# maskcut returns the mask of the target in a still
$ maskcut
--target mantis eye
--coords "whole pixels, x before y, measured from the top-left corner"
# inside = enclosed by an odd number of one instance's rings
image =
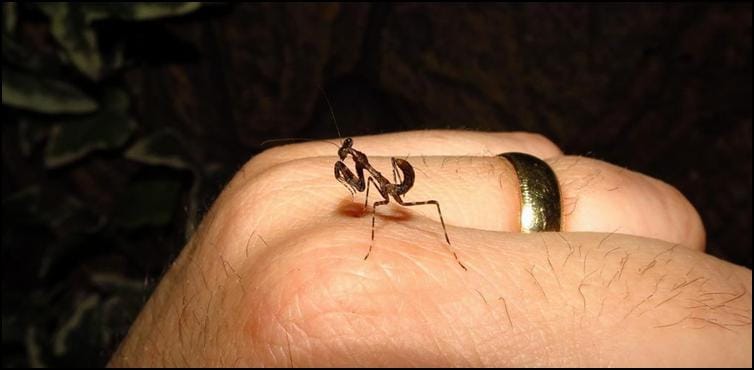
[[[339,149],[338,154],[341,160],[345,159],[348,153],[348,149],[352,147],[353,142],[351,138],[346,138]]]

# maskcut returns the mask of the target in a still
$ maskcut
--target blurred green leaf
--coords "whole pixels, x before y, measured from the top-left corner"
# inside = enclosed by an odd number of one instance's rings
[[[100,79],[102,72],[102,59],[98,47],[97,36],[88,19],[82,5],[77,3],[64,3],[53,2],[49,3],[38,3],[37,5],[50,19],[50,32],[58,43],[63,49],[66,55],[77,69],[89,78],[96,81]]]
[[[28,157],[31,153],[36,145],[42,141],[48,134],[50,130],[49,126],[40,122],[33,122],[24,116],[19,119],[19,128],[18,132],[19,136],[19,145],[22,155]]]
[[[4,65],[11,65],[13,69],[29,72],[33,72],[35,77],[39,79],[39,75],[52,77],[60,75],[62,73],[62,62],[55,54],[41,54],[38,50],[30,49],[19,43],[12,37],[4,33],[2,35],[2,56]]]
[[[41,189],[39,185],[33,185],[18,191],[12,194],[2,201],[3,220],[12,218],[14,222],[25,221],[29,214],[32,214],[38,211]]]
[[[84,10],[89,21],[111,18],[134,21],[148,20],[166,17],[183,15],[194,11],[200,8],[201,2],[141,2],[139,3],[91,3],[83,4]]]
[[[53,339],[53,354],[58,357],[61,357],[69,354],[70,348],[74,348],[90,350],[96,350],[101,340],[98,336],[100,332],[91,330],[101,326],[101,315],[99,311],[100,305],[100,298],[95,294],[91,294],[72,305],[73,311],[63,324],[59,327]],[[89,321],[95,321],[90,324]]]
[[[39,207],[36,211],[37,214],[44,223],[53,228],[57,229],[74,217],[84,209],[83,203],[77,199],[70,196],[54,197],[50,194],[45,194],[40,201]]]
[[[13,34],[17,23],[16,4],[15,2],[3,2],[2,7],[2,15],[3,29],[3,33]]]
[[[102,220],[90,210],[78,199],[72,196],[37,185],[32,185],[8,196],[2,203],[3,218],[11,219],[16,223],[25,223],[45,226],[54,231],[68,235],[79,232],[89,233],[94,231],[102,225]]]
[[[51,228],[62,223],[64,219],[81,207],[81,203],[74,198],[63,196],[48,194],[44,192],[41,186],[37,185],[33,185],[16,192],[7,197],[2,203],[3,218],[12,219],[13,223],[42,225],[46,227]]]
[[[166,129],[162,131],[158,132],[138,141],[126,151],[125,157],[132,160],[145,163],[152,165],[160,165],[178,169],[184,169],[193,170],[194,168],[190,160],[190,156],[179,134],[171,130]]]
[[[69,206],[60,208],[57,212],[61,215],[66,211],[65,218],[60,218],[53,227],[55,228],[57,236],[56,240],[46,245],[44,254],[38,260],[37,278],[46,278],[53,269],[60,267],[63,269],[67,269],[71,267],[65,263],[68,257],[72,256],[80,252],[83,246],[86,245],[86,240],[92,237],[105,223],[105,218],[97,215],[80,203],[74,208]]]
[[[7,343],[22,337],[22,325],[18,322],[20,321],[16,315],[10,313],[2,312],[2,323],[1,327],[2,331],[2,341],[4,346]]]
[[[33,185],[10,195],[2,203],[2,210],[4,226],[12,229],[3,237],[13,240],[14,236],[13,232],[14,226],[29,225],[40,227],[40,230],[49,231],[55,236],[55,241],[44,244],[44,254],[34,261],[38,264],[37,277],[45,278],[53,266],[81,247],[82,241],[100,229],[105,223],[105,218],[97,214],[85,204],[78,199],[59,190]],[[28,248],[28,246],[10,243],[13,248]]]
[[[189,170],[194,176],[187,203],[186,234],[188,239],[192,233],[197,222],[198,214],[199,194],[205,169],[194,162],[186,144],[179,133],[169,129],[165,129],[137,142],[128,149],[125,155],[128,159],[156,166],[164,166],[176,169]]]
[[[138,180],[133,183],[119,200],[114,212],[113,221],[116,225],[126,228],[135,228],[145,226],[163,226],[171,221],[180,195],[181,187],[181,182],[173,179],[161,179],[157,180]]]
[[[14,107],[47,114],[64,113],[87,113],[95,111],[98,107],[97,102],[76,87],[61,81],[37,77],[31,74],[12,69],[3,65],[2,70],[2,103]]]
[[[49,367],[44,360],[44,338],[40,339],[40,335],[37,332],[37,327],[31,324],[27,329],[25,337],[25,345],[27,353],[27,357],[30,367],[38,368]]]
[[[92,284],[102,290],[110,292],[119,292],[127,294],[132,293],[145,293],[148,287],[146,285],[143,281],[137,280],[123,276],[119,273],[96,271],[90,271],[89,278]]]
[[[83,117],[67,119],[52,128],[45,155],[45,162],[48,167],[57,167],[74,161],[97,149],[110,149],[119,147],[127,141],[135,126],[135,122],[130,117],[127,111],[128,105],[128,97],[126,93],[118,90],[107,92],[104,105],[99,111],[94,114]]]
[[[100,80],[105,72],[103,57],[99,48],[98,36],[92,25],[93,22],[110,18],[132,21],[150,20],[164,17],[184,15],[200,8],[201,3],[195,2],[172,3],[167,2],[121,3],[114,2],[108,3],[72,3],[52,2],[34,4],[50,18],[50,32],[64,51],[65,55],[75,67],[90,79],[96,81]],[[116,51],[115,59],[111,68],[118,68],[122,64]]]
[[[72,363],[87,363],[107,361],[108,351],[117,345],[116,340],[120,339],[119,333],[123,333],[132,323],[142,306],[145,298],[149,293],[149,287],[142,282],[128,278],[117,273],[108,272],[86,271],[93,289],[86,290],[62,300],[63,305],[55,318],[55,327],[48,333],[50,342],[47,346],[57,365]]]
[[[201,6],[200,2],[171,3],[167,2],[162,2],[146,3],[136,3],[133,15],[133,19],[140,20],[145,20],[171,16],[176,16],[186,14],[195,11]]]
[[[107,60],[108,68],[111,72],[122,68],[125,66],[125,47],[123,43],[119,43],[113,47],[112,53]]]

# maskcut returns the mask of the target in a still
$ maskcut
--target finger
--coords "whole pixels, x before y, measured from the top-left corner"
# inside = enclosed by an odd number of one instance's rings
[[[557,146],[541,135],[523,132],[493,133],[452,130],[425,130],[356,137],[352,138],[359,149],[370,156],[416,157],[423,156],[492,156],[500,153],[513,151],[527,153],[543,158],[553,157],[562,154]],[[287,145],[270,149],[254,157],[243,169],[244,177],[252,177],[264,170],[279,164],[299,159],[319,156],[336,157],[338,148],[343,140],[333,139],[331,140],[310,142]]]
[[[704,250],[705,240],[704,227],[697,212],[684,196],[670,185],[636,172],[601,161],[582,157],[561,156],[547,160],[559,181],[561,197],[561,231],[573,231],[619,233],[658,239],[700,250]],[[429,157],[411,161],[416,171],[415,186],[402,198],[407,201],[436,200],[440,203],[445,221],[456,226],[495,231],[519,232],[521,227],[520,182],[510,162],[499,157],[477,157],[451,158]],[[431,207],[410,210],[435,220],[439,217]],[[377,168],[390,168],[383,158],[374,158]]]
[[[725,263],[712,257],[652,239],[592,233],[570,233],[563,240],[556,233],[514,234],[455,228],[455,246],[468,271],[459,268],[437,238],[427,231],[434,223],[420,218],[412,222],[385,222],[380,230],[380,237],[369,260],[361,259],[367,246],[362,219],[339,219],[326,221],[274,246],[275,259],[260,260],[251,271],[250,281],[261,282],[245,309],[253,313],[246,327],[264,343],[286,343],[285,333],[291,332],[292,349],[284,357],[271,353],[263,359],[279,366],[293,358],[299,366],[351,366],[358,363],[376,366],[502,366],[604,365],[643,366],[659,363],[683,365],[736,364],[750,356],[751,272]],[[397,337],[403,338],[400,346],[391,345]],[[269,312],[277,312],[271,324]]]
[[[561,185],[562,209],[562,231],[614,232],[654,238],[700,250],[704,249],[704,230],[698,214],[683,196],[671,186],[637,173],[596,160],[579,157],[556,157],[549,161]],[[520,202],[519,181],[511,165],[500,157],[420,157],[411,159],[416,179],[407,193],[399,194],[405,202],[438,201],[446,225],[494,231],[518,232],[520,228]],[[285,162],[269,169],[253,179],[239,194],[243,198],[230,202],[240,207],[238,214],[263,214],[269,232],[317,221],[324,215],[334,214],[349,217],[369,216],[362,207],[383,199],[377,191],[372,192],[368,201],[363,192],[351,197],[349,191],[333,177],[333,158],[317,157]],[[437,208],[431,205],[407,208],[398,206],[390,194],[392,203],[379,209],[378,217],[397,213],[418,214],[435,221],[440,220]],[[391,167],[390,157],[369,157],[370,165],[388,175]]]
[[[562,195],[563,230],[573,231],[616,232],[658,239],[687,246],[700,251],[705,249],[705,230],[699,214],[687,199],[674,187],[664,182],[636,172],[601,161],[582,157],[565,156],[546,160],[558,176]]]

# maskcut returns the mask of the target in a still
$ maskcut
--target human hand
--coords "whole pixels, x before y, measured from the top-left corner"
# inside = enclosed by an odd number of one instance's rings
[[[416,171],[416,184],[403,198],[408,201],[438,199],[453,248],[468,272],[460,267],[449,252],[434,207],[380,206],[375,225],[374,248],[366,261],[364,257],[370,245],[371,209],[363,210],[363,193],[353,197],[332,177],[337,148],[321,141],[273,148],[250,160],[226,187],[186,247],[161,282],[111,361],[110,366],[613,366],[751,366],[751,271],[704,254],[704,230],[696,211],[680,193],[660,181],[597,160],[562,155],[558,148],[541,136],[515,133],[497,134],[456,131],[422,131],[354,138],[354,146],[369,156],[370,163],[390,179],[390,157],[408,158]],[[519,233],[518,180],[510,164],[493,155],[512,151],[526,152],[545,159],[555,172],[561,185],[563,216],[562,233]],[[369,199],[380,200],[377,191]]]

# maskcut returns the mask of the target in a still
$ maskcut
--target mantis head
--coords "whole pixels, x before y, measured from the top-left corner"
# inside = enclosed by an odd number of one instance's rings
[[[341,146],[338,151],[338,155],[341,160],[344,160],[348,154],[348,150],[352,147],[353,143],[352,139],[350,138],[346,138],[343,142]]]

